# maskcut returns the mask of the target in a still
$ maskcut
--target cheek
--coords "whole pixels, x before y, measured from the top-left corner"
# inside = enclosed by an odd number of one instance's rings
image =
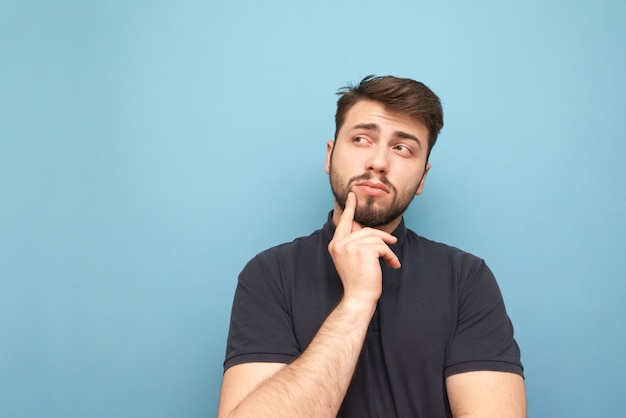
[[[423,171],[416,172],[412,170],[405,171],[406,175],[399,179],[397,179],[396,183],[391,182],[398,188],[399,192],[403,195],[411,196],[417,193],[420,188],[422,181]]]
[[[356,163],[353,155],[353,158],[347,157],[349,158],[344,158],[339,152],[335,152],[335,153],[329,161],[327,165],[329,170],[330,170],[331,165],[334,172],[347,173],[353,173],[356,169]]]

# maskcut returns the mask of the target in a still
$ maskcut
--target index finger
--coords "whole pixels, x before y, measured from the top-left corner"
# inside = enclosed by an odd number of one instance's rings
[[[356,205],[356,196],[353,192],[349,192],[346,200],[345,207],[343,211],[337,224],[334,236],[337,237],[343,237],[349,235],[352,231],[354,216]]]

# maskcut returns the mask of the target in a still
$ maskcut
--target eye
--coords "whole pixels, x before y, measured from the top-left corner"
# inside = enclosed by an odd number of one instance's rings
[[[393,149],[397,151],[399,154],[409,156],[413,155],[413,150],[409,147],[403,144],[398,144],[394,146]]]
[[[370,140],[367,138],[363,136],[355,136],[352,141],[353,141],[353,143],[361,145],[366,145],[370,143]]]

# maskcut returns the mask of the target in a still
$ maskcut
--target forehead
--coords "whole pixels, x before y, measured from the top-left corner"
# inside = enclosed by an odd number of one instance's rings
[[[347,111],[342,125],[339,131],[349,130],[358,125],[371,123],[379,125],[382,128],[389,126],[396,129],[401,128],[406,131],[410,132],[421,138],[426,139],[428,134],[428,130],[422,122],[413,118],[406,114],[387,110],[382,103],[370,100],[361,100],[356,103]]]

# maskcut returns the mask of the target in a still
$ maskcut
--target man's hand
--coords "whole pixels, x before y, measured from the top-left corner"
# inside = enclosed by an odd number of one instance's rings
[[[388,244],[394,244],[398,239],[392,235],[374,228],[363,228],[353,220],[357,202],[355,193],[349,192],[344,210],[336,227],[335,233],[328,247],[336,269],[342,281],[344,289],[344,301],[350,299],[374,303],[378,301],[382,292],[382,273],[380,261],[381,257],[386,264],[393,268],[400,268],[400,263],[398,258],[389,247]]]

